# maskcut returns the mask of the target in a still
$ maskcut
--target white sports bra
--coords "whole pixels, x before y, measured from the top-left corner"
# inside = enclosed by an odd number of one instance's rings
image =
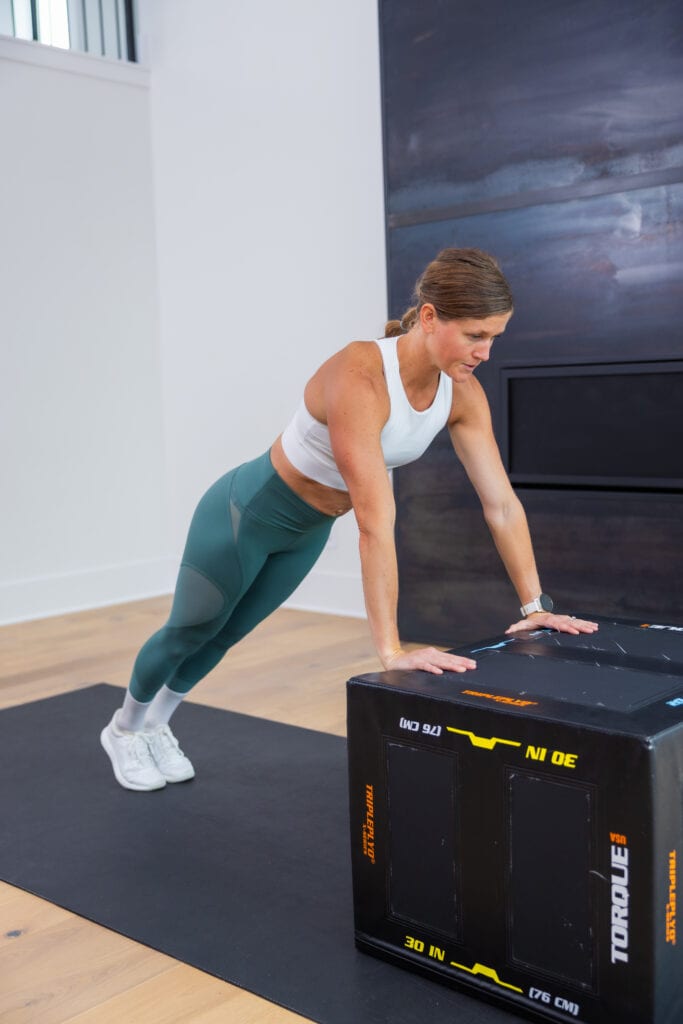
[[[417,411],[410,405],[401,381],[397,351],[398,337],[376,340],[381,352],[390,403],[390,415],[381,433],[381,445],[386,466],[390,469],[412,462],[422,455],[436,435],[448,422],[452,404],[452,380],[441,372],[436,396],[427,410]],[[281,443],[285,454],[294,467],[306,476],[320,483],[339,490],[349,490],[337,467],[332,451],[328,427],[311,416],[302,399],[294,416],[282,434]]]

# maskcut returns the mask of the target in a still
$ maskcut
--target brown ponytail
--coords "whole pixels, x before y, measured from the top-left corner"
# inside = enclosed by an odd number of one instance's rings
[[[385,327],[384,337],[392,337],[399,336],[409,331],[416,321],[418,316],[418,312],[417,307],[413,306],[406,311],[401,319],[388,321]]]
[[[405,332],[401,325],[401,321],[396,319],[387,322],[384,331],[384,337],[387,338],[396,337],[401,335]]]
[[[448,248],[441,251],[426,268],[416,283],[414,294],[418,304],[406,312],[400,321],[394,320],[388,322],[385,329],[385,337],[392,337],[407,332],[418,319],[420,309],[426,302],[433,305],[440,319],[445,320],[470,319],[484,319],[490,316],[510,312],[513,306],[513,299],[509,285],[494,258],[479,249],[466,249]]]

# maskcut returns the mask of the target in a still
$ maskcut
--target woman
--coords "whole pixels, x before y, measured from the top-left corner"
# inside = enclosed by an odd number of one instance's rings
[[[194,770],[169,728],[170,717],[186,693],[219,662],[227,650],[286,600],[314,564],[324,546],[335,518],[353,509],[360,532],[360,552],[365,603],[372,636],[383,668],[462,672],[476,668],[476,662],[429,647],[407,653],[402,649],[396,625],[398,578],[394,536],[395,503],[387,469],[412,461],[421,455],[441,428],[448,425],[454,448],[480,498],[486,521],[526,616],[507,632],[543,626],[570,633],[593,632],[597,624],[551,613],[552,603],[542,594],[524,511],[507,478],[494,437],[487,399],[473,372],[489,358],[493,341],[503,333],[512,314],[512,295],[494,259],[477,249],[445,249],[426,269],[416,284],[417,304],[398,322],[388,323],[385,340],[354,342],[328,359],[309,380],[296,416],[266,454],[224,475],[203,496],[192,520],[168,622],[140,650],[123,706],[100,735],[120,785],[132,790],[149,790],[194,777]]]

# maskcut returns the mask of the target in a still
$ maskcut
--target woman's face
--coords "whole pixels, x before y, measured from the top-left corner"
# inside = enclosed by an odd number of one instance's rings
[[[476,370],[479,365],[489,359],[493,341],[503,333],[512,314],[511,312],[490,316],[483,319],[442,320],[436,315],[427,318],[427,322],[422,325],[427,334],[428,349],[436,367],[447,374],[455,383],[467,380]]]

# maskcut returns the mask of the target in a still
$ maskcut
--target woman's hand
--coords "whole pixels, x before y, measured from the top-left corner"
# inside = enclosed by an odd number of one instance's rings
[[[428,647],[409,652],[399,650],[386,657],[382,658],[384,669],[418,670],[430,672],[434,674],[441,674],[445,671],[462,673],[468,670],[476,669],[476,661],[471,659],[450,654],[432,647]]]
[[[575,635],[583,633],[592,634],[598,630],[598,624],[594,622],[578,619],[573,616],[561,615],[545,612],[534,612],[524,619],[513,624],[505,632],[509,634],[531,630],[538,628],[548,628]]]

